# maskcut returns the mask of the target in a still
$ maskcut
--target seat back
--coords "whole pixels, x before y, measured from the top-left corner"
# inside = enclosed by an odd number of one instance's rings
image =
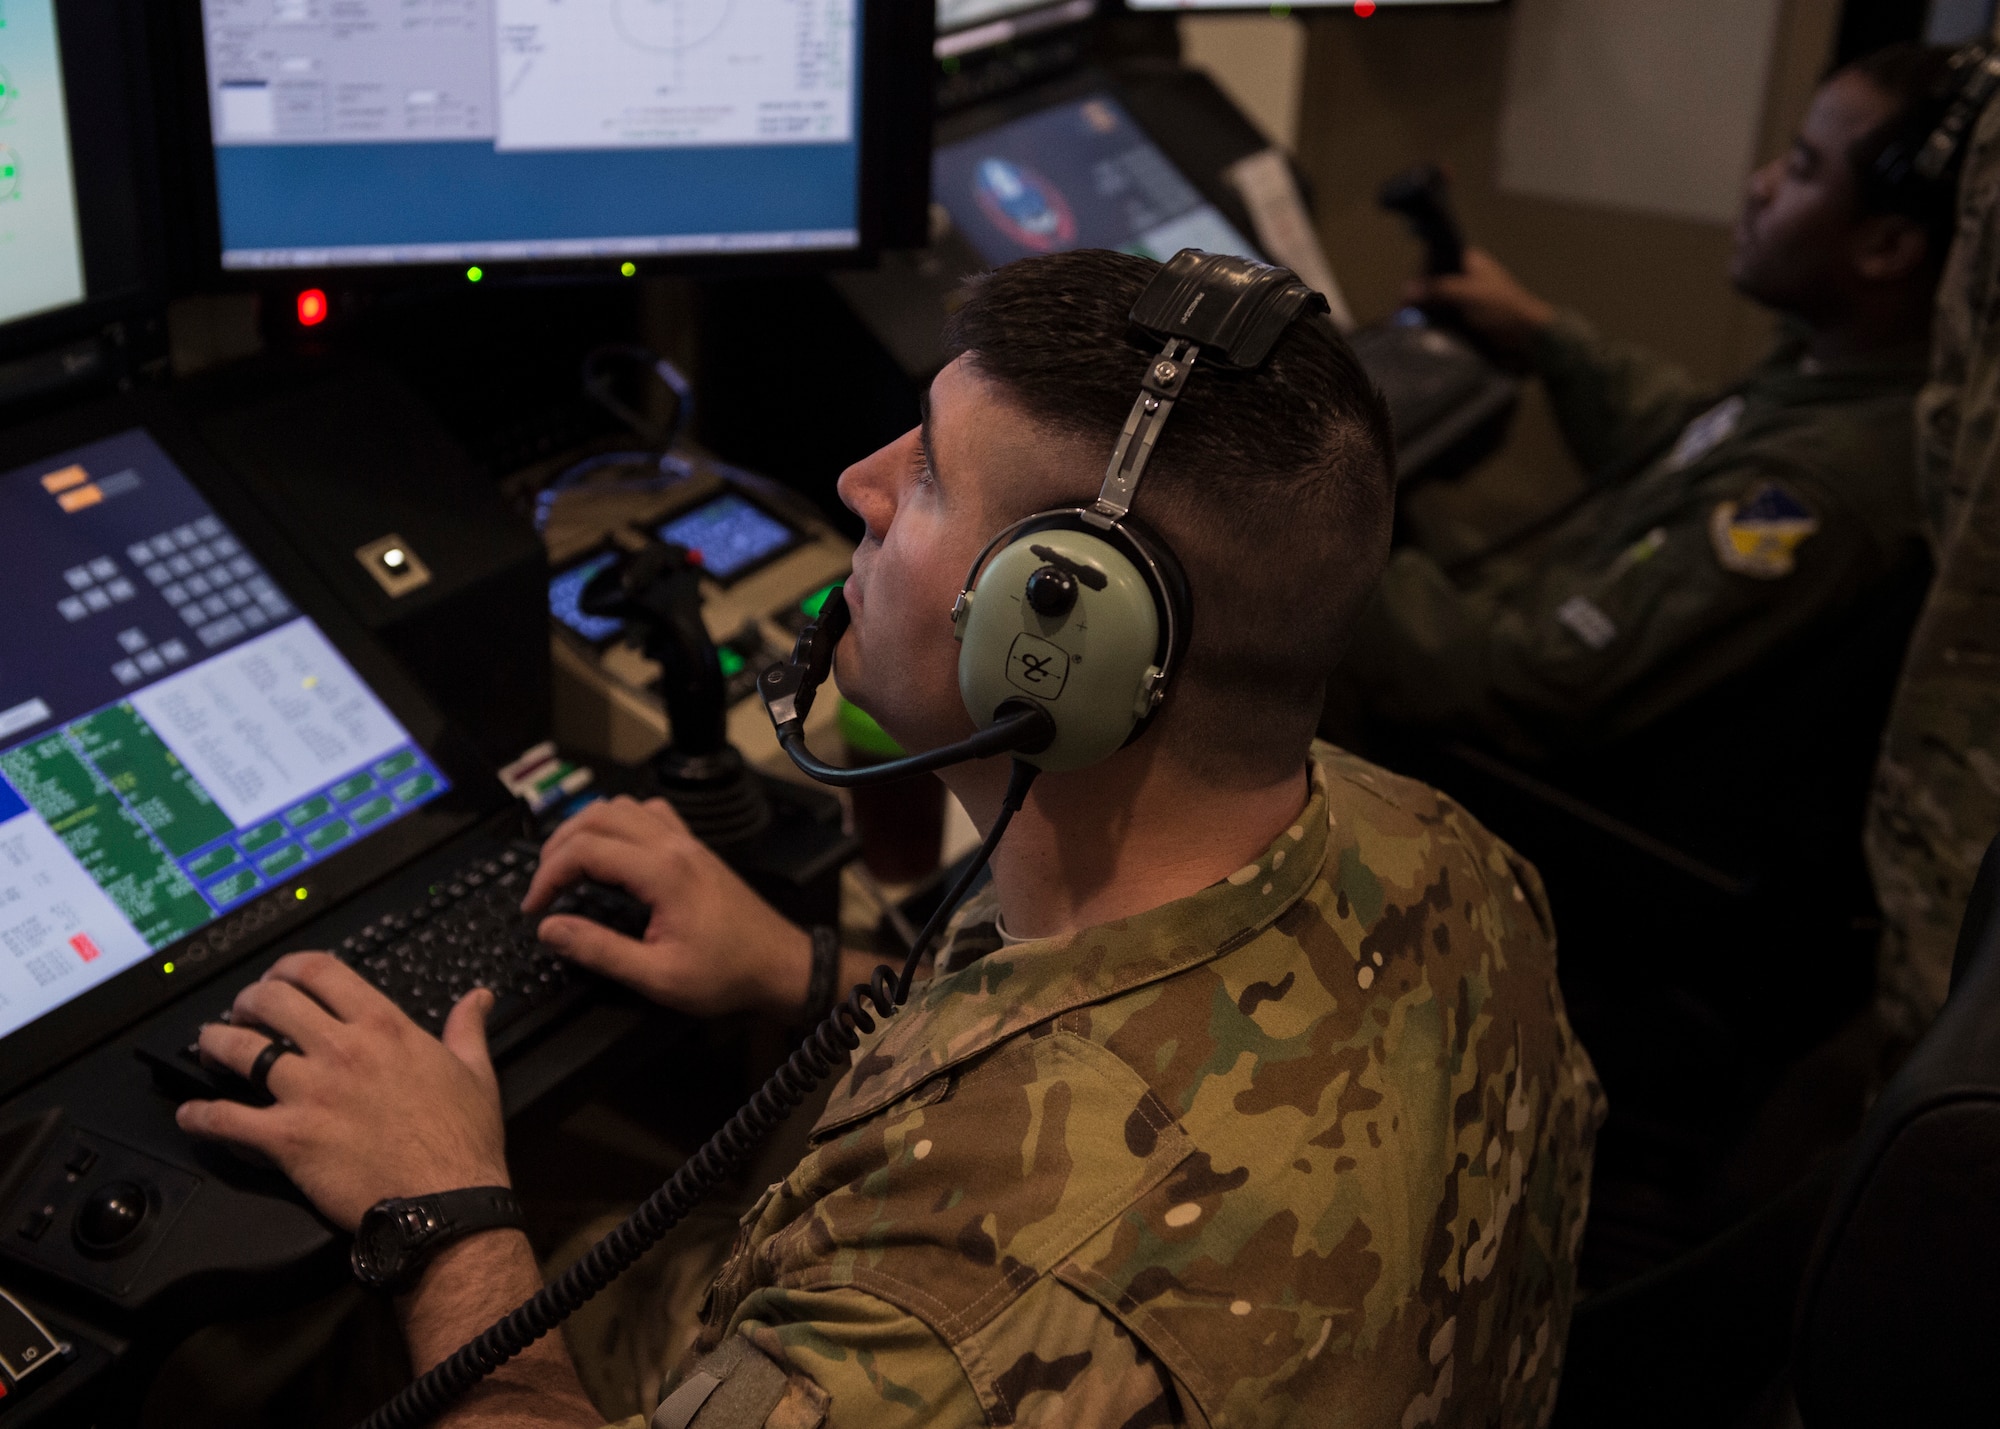
[[[1795,1333],[1794,1388],[1805,1429],[1843,1429],[1886,1424],[1991,1424],[2000,1414],[1988,1369],[2000,1331],[2000,895],[2000,838],[1985,854],[1960,932],[1952,991],[1939,1017],[1886,1087],[1867,1117],[1833,1198],[1801,1288]]]

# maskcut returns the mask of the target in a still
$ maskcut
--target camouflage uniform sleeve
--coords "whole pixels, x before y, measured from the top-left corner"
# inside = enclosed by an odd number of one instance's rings
[[[1566,311],[1537,340],[1532,356],[1567,444],[1586,471],[1593,472],[1637,450],[1650,450],[1677,431],[1701,399],[1692,380],[1682,369],[1635,346],[1605,340],[1580,316]]]
[[[1918,461],[1925,516],[1939,570],[1915,632],[1889,719],[1868,812],[1864,842],[1883,922],[1879,997],[1883,1018],[1898,1034],[1913,1041],[1935,1016],[1947,993],[1957,931],[1985,845],[2000,828],[2000,594],[1992,575],[2000,564],[2000,317],[2000,104],[1991,104],[1980,120],[1961,181],[1958,232],[1939,291],[1930,383],[1918,399]]]
[[[767,1288],[753,1293],[739,1311],[738,1332],[791,1373],[811,1380],[826,1395],[825,1429],[894,1429],[898,1426],[995,1423],[1173,1426],[1184,1422],[1168,1378],[1116,1320],[1054,1278],[1045,1278],[953,1350],[922,1321],[882,1299],[847,1287],[812,1290]],[[972,1361],[996,1402],[984,1403],[960,1357]]]
[[[1554,559],[1516,584],[1501,588],[1461,588],[1430,558],[1407,549],[1396,554],[1354,638],[1344,675],[1374,718],[1478,737],[1523,758],[1620,737],[1762,660],[1887,572],[1889,562],[1864,521],[1791,466],[1749,461],[1723,468],[1622,551],[1597,559]],[[1758,574],[1725,566],[1716,524],[1725,503],[1739,503],[1775,487],[1813,524],[1810,534]]]

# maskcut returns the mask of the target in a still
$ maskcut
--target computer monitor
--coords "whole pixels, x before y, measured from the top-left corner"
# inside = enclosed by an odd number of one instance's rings
[[[1110,93],[1098,92],[1040,108],[936,149],[932,191],[981,258],[993,266],[1035,254],[1089,247],[1113,248],[1164,260],[1185,247],[1258,258],[1255,246],[1182,174]]]
[[[43,454],[0,474],[0,515],[12,555],[0,574],[0,858],[0,1083],[90,1039],[85,1028],[169,995],[225,963],[226,946],[364,883],[407,854],[410,841],[464,825],[466,795],[489,797],[472,765],[441,749],[438,720],[325,604],[318,619],[299,605],[300,570],[275,566],[245,535],[255,516],[239,506],[233,517],[207,498],[148,428],[136,425]]]
[[[1366,17],[1383,7],[1434,7],[1444,5],[1498,4],[1501,0],[1290,0],[1282,9],[1351,9]],[[1126,7],[1134,11],[1270,10],[1281,8],[1270,4],[1270,0],[1125,0]]]
[[[0,11],[0,359],[54,345],[128,313],[150,298],[149,244],[150,176],[143,161],[148,109],[139,0],[6,0]]]
[[[1061,27],[1079,25],[1095,17],[1099,0],[937,0],[934,53],[939,60],[950,61],[971,53]]]
[[[433,3],[201,0],[202,49],[219,268],[234,272],[439,267],[486,271],[507,264],[623,266],[741,256],[833,260],[865,252],[907,207],[921,214],[926,195],[908,192],[902,148],[927,145],[928,14],[915,30],[894,0],[491,0]]]

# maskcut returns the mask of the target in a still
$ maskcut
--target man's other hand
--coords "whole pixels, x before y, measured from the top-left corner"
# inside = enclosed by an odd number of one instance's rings
[[[772,908],[691,833],[666,801],[621,798],[589,806],[550,835],[523,905],[524,913],[539,913],[565,887],[585,877],[618,886],[651,906],[651,919],[642,939],[628,938],[584,918],[559,915],[543,919],[539,936],[569,959],[624,984],[663,1005],[704,1016],[754,1008],[776,1013],[793,1013],[804,1003],[810,971],[811,938]]]
[[[1494,347],[1515,355],[1526,355],[1536,337],[1556,319],[1556,309],[1522,285],[1509,270],[1482,249],[1467,248],[1463,274],[1436,275],[1409,283],[1404,294],[1410,303],[1456,310],[1469,328]]]
[[[232,1101],[189,1101],[177,1109],[178,1124],[192,1134],[240,1143],[270,1156],[331,1221],[351,1232],[367,1208],[385,1197],[405,1197],[481,1185],[508,1185],[500,1096],[483,1029],[493,994],[479,988],[458,1001],[446,1021],[441,1041],[425,1032],[373,986],[329,953],[290,953],[236,996],[229,1024],[208,1024],[199,1037],[203,1055],[246,1078],[274,1033],[289,1037],[301,1050],[281,1056],[270,1066],[266,1084],[276,1103],[263,1109]]]

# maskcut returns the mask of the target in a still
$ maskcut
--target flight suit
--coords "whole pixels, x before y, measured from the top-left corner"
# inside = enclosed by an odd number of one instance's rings
[[[1450,732],[1533,762],[1606,745],[1654,723],[1854,609],[1909,562],[1917,549],[1919,517],[1910,450],[1911,405],[1922,375],[1920,351],[1816,367],[1793,339],[1721,396],[1702,396],[1678,370],[1630,347],[1601,340],[1579,318],[1565,315],[1540,338],[1535,356],[1561,427],[1579,462],[1595,475],[1590,490],[1535,534],[1447,568],[1417,550],[1397,551],[1339,675],[1371,718],[1385,726]]]
[[[1004,943],[990,892],[960,911],[934,977],[858,1051],[815,1129],[811,1153],[751,1210],[704,1309],[698,1359],[650,1420],[656,1429],[930,1424],[1535,1425],[1547,1421],[1557,1389],[1602,1098],[1557,992],[1550,916],[1534,870],[1437,792],[1320,745],[1304,812],[1258,859],[1194,896],[1062,939]]]
[[[1978,124],[1962,171],[1957,232],[1937,299],[1932,376],[1918,403],[1918,471],[1926,527],[1938,574],[1917,626],[1892,710],[1870,802],[1864,842],[1885,927],[1880,962],[1881,1010],[1894,1031],[1914,1039],[1934,1016],[1945,998],[1960,919],[1983,851],[2000,827],[2000,483],[2000,235],[1994,231],[2000,203],[2000,106],[1990,106]]]

